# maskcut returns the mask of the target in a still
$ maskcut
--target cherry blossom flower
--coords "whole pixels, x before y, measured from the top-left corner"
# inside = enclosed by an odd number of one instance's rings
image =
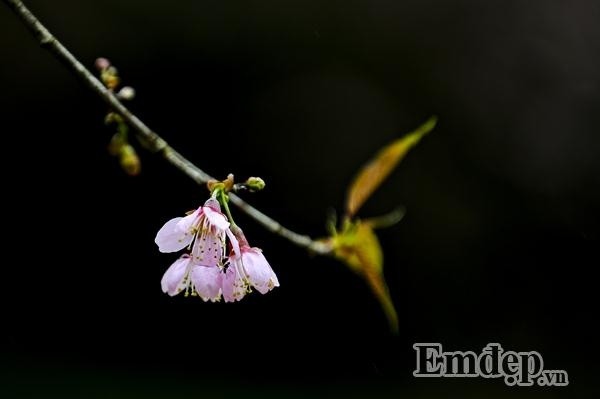
[[[263,254],[261,249],[255,247],[241,246],[241,263],[246,274],[247,278],[249,284],[262,294],[265,294],[275,287],[279,287],[279,282],[277,277]]]
[[[274,288],[279,286],[279,282],[275,273],[262,253],[261,249],[254,247],[250,247],[240,228],[235,227],[234,235],[240,240],[232,245],[233,249],[232,254],[229,258],[229,265],[224,273],[222,281],[222,288],[223,296],[226,302],[240,301],[253,287],[263,295]]]
[[[206,266],[217,266],[221,265],[225,250],[225,239],[227,235],[234,239],[229,228],[230,224],[221,212],[219,202],[212,197],[202,206],[185,217],[179,217],[169,220],[158,232],[155,240],[160,252],[166,253],[179,251],[187,247],[192,247],[192,257],[194,262]]]
[[[250,247],[241,229],[235,225],[231,225],[221,211],[220,204],[215,198],[211,198],[202,206],[185,217],[178,217],[167,221],[157,234],[155,241],[161,252],[175,252],[186,248],[191,249],[191,253],[183,255],[168,268],[161,281],[162,291],[172,296],[184,291],[186,295],[198,295],[205,301],[218,301],[223,296],[226,302],[240,301],[253,288],[264,294],[279,285],[277,277],[259,248]],[[231,245],[230,257],[225,258],[226,238],[228,238]]]
[[[192,258],[188,255],[184,254],[169,267],[162,278],[161,284],[163,292],[167,293],[171,296],[174,296],[185,290],[185,295],[198,295],[205,301],[211,300],[213,302],[220,300],[221,296],[222,277],[222,273],[219,267],[202,266],[193,262]]]

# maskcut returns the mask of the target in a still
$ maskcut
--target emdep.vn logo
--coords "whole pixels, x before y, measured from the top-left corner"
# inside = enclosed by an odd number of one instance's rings
[[[490,343],[485,346],[480,354],[468,351],[443,352],[441,343],[416,343],[412,346],[416,352],[416,368],[412,375],[416,377],[464,377],[503,378],[506,385],[530,386],[534,384],[541,386],[565,386],[569,384],[567,371],[563,370],[544,370],[544,364],[542,356],[537,351],[522,352],[504,351],[499,343]]]

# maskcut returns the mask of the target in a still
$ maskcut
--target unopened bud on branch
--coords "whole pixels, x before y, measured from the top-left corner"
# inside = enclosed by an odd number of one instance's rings
[[[109,68],[111,64],[109,60],[107,58],[101,57],[99,58],[97,58],[95,62],[95,66],[100,72]]]
[[[134,148],[130,144],[126,144],[121,147],[119,153],[119,161],[121,166],[126,173],[131,176],[135,176],[139,174],[141,170],[141,163],[139,158]]]
[[[263,179],[259,177],[249,177],[245,183],[245,184],[250,191],[259,191],[263,189],[264,189],[265,185],[266,185]]]
[[[128,86],[124,86],[126,87],[121,88],[117,94],[117,98],[124,100],[132,100],[135,96],[135,91],[132,87]]]

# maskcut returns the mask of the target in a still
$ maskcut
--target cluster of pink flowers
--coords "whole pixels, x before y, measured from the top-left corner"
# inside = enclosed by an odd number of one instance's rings
[[[230,224],[221,210],[219,202],[212,197],[202,206],[185,217],[179,217],[169,220],[158,232],[155,241],[162,253],[176,252],[187,248],[190,252],[183,255],[170,266],[163,276],[161,283],[163,292],[173,296],[183,291],[187,294],[198,295],[205,301],[219,301],[222,295],[226,302],[240,301],[253,287],[263,295],[279,285],[277,277],[259,248],[250,247],[241,229]],[[230,250],[227,254],[227,238],[230,244]]]

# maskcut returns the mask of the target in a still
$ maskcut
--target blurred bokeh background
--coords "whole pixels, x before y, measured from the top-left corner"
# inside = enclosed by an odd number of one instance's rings
[[[282,285],[268,295],[253,294],[237,304],[207,304],[195,298],[171,298],[160,292],[160,277],[177,256],[158,253],[153,238],[165,221],[203,203],[207,193],[158,157],[141,151],[143,172],[137,179],[126,176],[105,150],[112,131],[102,124],[106,106],[36,42],[4,4],[0,8],[0,101],[5,229],[3,336],[0,346],[3,397],[233,397],[238,396],[395,397],[590,397],[596,377],[597,297],[600,179],[600,4],[596,1],[357,0],[219,1],[30,1],[26,3],[59,39],[88,67],[99,55],[112,59],[125,83],[138,90],[130,108],[175,147],[214,176],[262,176],[268,189],[246,199],[290,228],[316,236],[323,235],[328,208],[342,209],[347,185],[360,166],[381,147],[436,114],[439,126],[415,148],[359,213],[364,217],[380,215],[402,204],[408,210],[403,222],[379,233],[385,252],[385,274],[400,317],[400,335],[391,336],[384,316],[365,283],[334,259],[312,257],[283,239],[269,234],[238,211],[237,217],[252,244],[263,248]],[[506,388],[500,379],[413,379],[415,342],[441,342],[446,350],[479,350],[489,342],[500,342],[506,349],[541,352],[547,368],[568,370],[572,384],[567,388]]]

